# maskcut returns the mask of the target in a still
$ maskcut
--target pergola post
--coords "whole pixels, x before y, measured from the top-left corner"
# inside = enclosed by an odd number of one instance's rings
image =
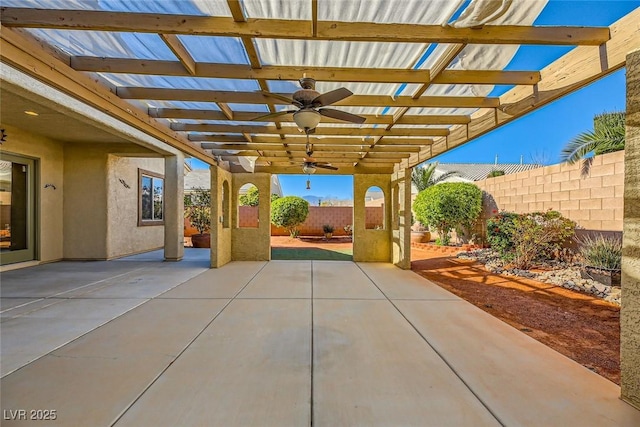
[[[210,231],[211,253],[211,268],[219,268],[231,261],[231,198],[232,174],[228,171],[218,166],[210,166],[211,178],[211,224]]]
[[[232,260],[237,261],[269,261],[271,257],[270,238],[271,231],[270,214],[271,174],[267,173],[233,173],[232,198],[232,254]],[[240,207],[239,198],[239,191],[242,186],[249,183],[254,185],[258,188],[259,194],[258,219],[257,227],[240,227],[239,212]]]
[[[624,231],[622,269],[621,347],[621,398],[636,407],[640,409],[640,50],[628,54],[626,62],[627,83],[626,133],[625,152],[624,220]]]
[[[184,156],[180,151],[178,154],[165,157],[164,203],[164,257],[166,261],[177,261],[182,260],[184,253]]]
[[[392,250],[392,260],[395,265],[403,269],[411,269],[411,245],[410,247],[411,230],[411,168],[403,168],[393,174],[392,179],[392,197],[393,201],[392,210],[393,223]]]

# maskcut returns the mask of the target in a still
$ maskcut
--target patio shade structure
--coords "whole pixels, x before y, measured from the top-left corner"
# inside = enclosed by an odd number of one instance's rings
[[[323,169],[317,173],[389,173],[408,168],[454,148],[542,106],[624,66],[626,53],[640,45],[640,8],[608,27],[533,26],[534,21],[548,2],[519,0],[511,2],[402,0],[402,8],[389,1],[286,0],[272,1],[213,0],[128,2],[65,2],[6,0],[1,11],[2,61],[15,67],[209,164],[229,164],[231,170],[276,173],[301,173],[307,140],[289,113],[264,123],[253,119],[293,107],[285,100],[300,88],[297,80],[305,75],[314,78],[321,94],[344,86],[355,94],[333,104],[334,108],[366,118],[360,125],[323,117],[310,140],[314,148],[314,158],[338,167],[338,171]],[[521,45],[576,46],[568,54],[539,70],[504,70]],[[510,88],[497,97],[490,94],[497,85]]]

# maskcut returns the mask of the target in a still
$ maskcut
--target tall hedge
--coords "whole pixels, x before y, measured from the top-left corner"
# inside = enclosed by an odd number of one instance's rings
[[[296,237],[298,233],[297,226],[303,223],[307,218],[309,211],[309,205],[307,201],[297,196],[286,196],[274,200],[271,205],[271,222],[275,225],[287,229],[292,237]]]
[[[413,208],[416,217],[421,223],[426,224],[436,229],[440,236],[440,242],[445,245],[450,243],[450,232],[455,229],[462,231],[470,229],[479,217],[482,207],[482,192],[476,185],[468,183],[442,183],[428,188],[420,192],[414,201]]]

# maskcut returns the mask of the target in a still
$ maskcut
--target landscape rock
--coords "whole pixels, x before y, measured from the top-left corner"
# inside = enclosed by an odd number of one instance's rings
[[[536,267],[548,270],[540,273],[513,268],[507,268],[496,252],[490,249],[478,249],[461,253],[456,256],[462,259],[471,259],[484,264],[486,269],[492,273],[529,278],[557,286],[592,295],[614,304],[621,305],[621,291],[619,287],[615,286],[608,286],[596,281],[589,279],[582,279],[579,265],[556,261],[547,261]]]

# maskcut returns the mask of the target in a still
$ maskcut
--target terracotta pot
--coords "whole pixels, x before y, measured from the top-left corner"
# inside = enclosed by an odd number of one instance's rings
[[[431,238],[431,233],[428,231],[412,231],[411,234],[411,242],[414,243],[426,243],[430,242]]]
[[[208,234],[195,234],[191,236],[192,244],[194,248],[210,248],[210,234],[206,233]]]
[[[331,239],[332,237],[332,233],[324,233],[325,239]]]

